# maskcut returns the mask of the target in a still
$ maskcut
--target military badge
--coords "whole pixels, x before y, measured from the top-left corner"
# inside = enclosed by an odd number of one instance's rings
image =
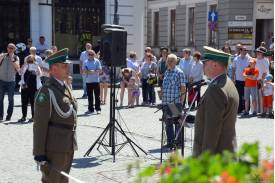
[[[37,96],[37,101],[40,103],[42,103],[46,101],[46,95],[43,93],[39,93],[38,98]]]

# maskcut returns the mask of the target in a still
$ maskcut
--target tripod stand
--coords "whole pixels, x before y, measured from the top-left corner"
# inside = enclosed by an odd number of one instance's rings
[[[118,152],[127,144],[129,143],[136,156],[139,157],[139,155],[136,150],[135,147],[136,147],[141,150],[141,151],[147,155],[146,151],[145,151],[129,138],[118,122],[115,116],[115,107],[116,103],[115,92],[116,68],[115,66],[111,66],[110,77],[110,113],[109,120],[110,120],[108,124],[100,135],[90,148],[88,150],[85,154],[84,157],[89,155],[90,153],[96,145],[97,144],[98,144],[97,149],[98,151],[100,146],[102,146],[106,151],[112,155],[113,155],[113,162],[115,162],[115,157]],[[119,132],[122,136],[126,138],[126,141],[122,143],[118,144],[116,144],[115,135],[115,131]],[[102,143],[105,139],[108,132],[109,130],[109,142],[108,144]],[[116,146],[121,146],[117,149],[116,151]],[[107,148],[111,146],[111,151]]]

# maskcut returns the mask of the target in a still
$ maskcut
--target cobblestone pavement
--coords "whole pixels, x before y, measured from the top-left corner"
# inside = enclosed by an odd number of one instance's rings
[[[79,99],[78,124],[77,132],[79,148],[75,153],[72,169],[70,175],[71,175],[85,182],[133,182],[136,172],[128,173],[127,170],[128,165],[140,161],[142,167],[151,164],[159,163],[160,151],[161,124],[159,120],[161,116],[161,112],[155,113],[156,108],[150,107],[137,107],[128,109],[123,108],[116,112],[117,120],[130,138],[144,149],[148,154],[147,156],[136,148],[140,156],[138,159],[129,145],[127,145],[117,154],[115,163],[113,163],[113,156],[107,154],[103,148],[100,148],[101,153],[95,149],[91,152],[90,157],[82,157],[85,153],[94,142],[103,130],[109,121],[109,105],[102,106],[102,113],[98,115],[85,116],[85,112],[87,109],[87,99]],[[17,121],[21,116],[20,95],[15,95],[15,103],[14,114],[9,122],[0,122],[0,137],[1,141],[0,160],[0,183],[5,183],[9,182],[16,183],[23,183],[40,182],[41,173],[36,171],[36,165],[33,160],[32,151],[32,123],[18,123]],[[273,148],[273,135],[274,127],[272,119],[261,119],[255,117],[243,119],[238,118],[236,127],[237,131],[238,146],[245,142],[250,142],[259,141],[261,148],[261,157],[265,157],[264,151],[264,147],[268,145]],[[73,94],[77,97],[82,97],[82,91],[76,89]],[[187,143],[190,142],[190,130],[187,129]],[[186,148],[184,153],[188,156],[191,152],[191,148]],[[116,136],[118,142],[121,142],[122,138],[117,132]],[[7,95],[5,98],[5,107],[7,107]],[[164,159],[167,158],[168,153],[163,155]]]

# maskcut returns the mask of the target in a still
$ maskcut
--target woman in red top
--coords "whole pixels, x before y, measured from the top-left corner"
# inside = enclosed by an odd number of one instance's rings
[[[256,59],[252,58],[251,58],[249,62],[249,66],[244,69],[243,74],[243,75],[245,79],[244,98],[245,98],[245,111],[243,114],[243,116],[245,116],[249,115],[249,107],[250,95],[252,98],[252,102],[254,113],[253,111],[252,115],[255,116],[257,115],[256,108],[257,86],[257,78],[259,74],[259,70],[256,68],[255,67],[256,63]]]

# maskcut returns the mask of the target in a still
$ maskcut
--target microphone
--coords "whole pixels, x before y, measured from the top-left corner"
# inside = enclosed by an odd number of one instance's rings
[[[202,80],[200,81],[199,81],[192,83],[188,85],[188,88],[192,88],[193,86],[198,87],[206,85],[208,85],[209,81]]]

